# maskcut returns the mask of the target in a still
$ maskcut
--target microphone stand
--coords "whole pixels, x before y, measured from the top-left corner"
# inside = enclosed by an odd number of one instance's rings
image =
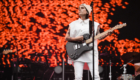
[[[62,74],[62,80],[65,80],[65,63],[63,58],[62,60],[62,69],[63,67]]]
[[[17,59],[16,65],[12,66],[15,67],[16,67],[16,78],[14,79],[18,80],[18,65],[19,61],[18,52],[18,48],[16,44],[16,47]],[[16,40],[15,36],[13,36],[16,43],[17,45],[17,38]]]
[[[110,80],[112,80],[111,68],[111,63],[112,63],[110,58],[110,69],[109,76]]]
[[[93,49],[93,80],[94,80],[94,19],[93,6],[93,0],[90,5],[92,9],[92,32],[93,30],[92,35],[93,33],[92,37]]]
[[[123,73],[124,77],[123,75],[124,80],[126,80],[126,75],[127,69],[126,68],[127,64],[132,62],[134,60],[132,60],[122,66],[120,69],[124,68],[122,69],[124,70]]]

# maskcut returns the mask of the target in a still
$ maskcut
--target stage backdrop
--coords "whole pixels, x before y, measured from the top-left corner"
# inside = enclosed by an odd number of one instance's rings
[[[69,23],[79,18],[78,13],[78,9],[79,5],[83,3],[90,4],[92,0],[1,0],[0,3],[0,44],[1,52],[5,49],[11,48],[10,49],[14,51],[18,50],[17,51],[20,58],[24,56],[25,58],[30,59],[34,61],[29,54],[34,54],[36,53],[45,55],[41,57],[41,60],[45,62],[46,61],[44,56],[47,56],[47,61],[49,62],[50,66],[50,67],[54,67],[58,65],[62,65],[62,60],[63,58],[66,63],[67,57],[65,46],[67,42],[65,39],[65,35],[67,31]],[[137,34],[139,32],[136,27],[140,27],[140,26],[136,25],[132,25],[136,23],[135,17],[136,18],[138,19],[138,13],[133,12],[138,10],[136,6],[134,3],[139,3],[129,0],[93,0],[94,2],[94,18],[96,22],[100,23],[101,32],[108,30],[109,28],[113,27],[118,24],[127,23],[127,26],[119,30],[114,30],[114,33],[110,36],[109,36],[102,40],[98,40],[98,47],[100,54],[107,53],[113,55],[114,55],[118,58],[114,61],[114,65],[119,66],[117,65],[123,66],[121,65],[125,62],[124,61],[121,57],[124,53],[125,54],[132,52],[140,53],[140,40]],[[14,58],[17,54],[15,53],[11,57],[9,53],[6,58],[5,55],[0,56],[2,61],[1,61],[0,65],[3,66],[9,65],[10,68],[10,66],[12,58]],[[101,55],[100,61],[100,65],[104,65],[105,61],[108,65],[108,60],[105,60]],[[90,15],[90,19],[92,19],[92,15]]]

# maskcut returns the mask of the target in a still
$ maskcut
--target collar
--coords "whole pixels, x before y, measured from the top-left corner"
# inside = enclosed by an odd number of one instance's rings
[[[80,18],[77,20],[81,23],[87,23],[85,24],[89,23],[89,19],[83,20]]]

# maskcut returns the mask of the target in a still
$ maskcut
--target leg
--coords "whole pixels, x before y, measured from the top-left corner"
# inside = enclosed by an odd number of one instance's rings
[[[84,62],[75,61],[74,64],[74,70],[75,76],[75,80],[82,80],[83,74],[83,70]]]
[[[94,80],[100,80],[99,72],[98,65],[98,55],[95,55],[94,58]],[[87,63],[89,67],[91,74],[92,78],[93,76],[93,63],[91,62],[89,63]]]

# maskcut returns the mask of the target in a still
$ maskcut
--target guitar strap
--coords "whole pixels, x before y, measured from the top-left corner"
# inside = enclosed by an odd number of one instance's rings
[[[92,35],[92,21],[89,21],[89,34],[90,36],[89,37],[93,36]]]
[[[85,34],[83,35],[84,39],[85,40],[89,39],[92,35],[92,21],[89,21],[89,34]]]

